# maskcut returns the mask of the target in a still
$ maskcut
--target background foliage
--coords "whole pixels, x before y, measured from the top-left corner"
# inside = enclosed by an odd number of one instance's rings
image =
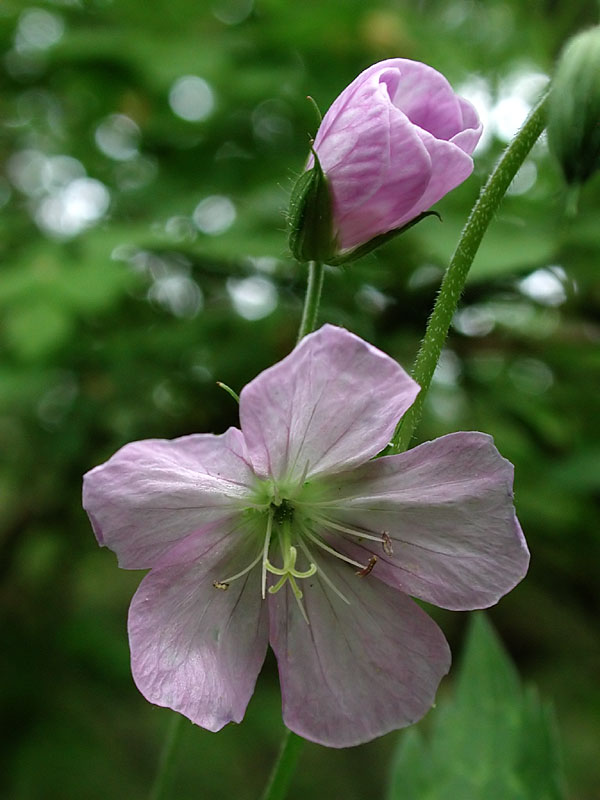
[[[306,275],[287,255],[284,212],[292,179],[301,170],[317,120],[305,95],[312,94],[323,110],[362,68],[384,57],[401,56],[424,60],[442,71],[482,110],[487,130],[472,179],[437,206],[444,223],[430,219],[349,269],[327,272],[322,318],[348,327],[410,366],[442,273],[476,193],[502,147],[540,90],[565,37],[598,19],[596,1],[506,0],[322,0],[305,4],[276,0],[64,0],[30,3],[5,0],[0,4],[1,80],[0,271],[0,552],[2,636],[0,702],[8,736],[0,754],[0,795],[17,800],[146,797],[170,712],[151,707],[135,692],[129,672],[125,624],[127,604],[141,575],[117,570],[113,554],[97,548],[80,504],[80,475],[130,439],[222,431],[236,420],[236,406],[214,383],[220,379],[236,389],[293,347]],[[600,464],[598,387],[600,364],[599,177],[584,187],[578,217],[567,220],[561,178],[541,141],[519,174],[483,245],[431,391],[420,440],[463,428],[487,430],[516,468],[516,505],[533,554],[530,576],[491,615],[527,683],[535,682],[556,707],[571,798],[593,799],[600,783],[597,749],[600,705],[597,573]],[[176,785],[177,798],[255,798],[268,773],[280,737],[279,690],[270,658],[244,722],[217,735],[186,725]],[[388,782],[389,760],[397,733],[356,749],[334,752],[308,744],[290,797],[381,797]],[[468,614],[436,614],[457,653]],[[452,689],[452,677],[442,687],[440,704]]]

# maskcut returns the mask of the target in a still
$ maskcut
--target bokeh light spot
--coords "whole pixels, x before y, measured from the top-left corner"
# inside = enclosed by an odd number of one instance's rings
[[[175,114],[186,121],[195,122],[203,121],[212,113],[215,103],[214,93],[207,81],[200,77],[193,75],[186,75],[176,80],[169,91],[169,104]]]
[[[199,203],[195,209],[192,216],[194,222],[200,231],[208,235],[216,236],[221,234],[228,230],[234,222],[236,218],[236,212],[235,205],[228,197],[220,195],[213,195],[206,198]]]
[[[278,300],[277,289],[271,281],[261,276],[252,276],[241,280],[230,278],[227,282],[227,288],[236,312],[245,319],[253,321],[261,319],[269,315],[276,308]]]
[[[107,117],[97,126],[94,137],[97,146],[108,157],[118,161],[125,161],[133,158],[137,155],[140,136],[140,130],[137,124],[130,118],[122,114],[112,114]]]

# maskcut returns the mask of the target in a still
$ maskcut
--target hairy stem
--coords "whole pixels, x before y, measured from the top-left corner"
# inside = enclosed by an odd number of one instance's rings
[[[392,442],[392,452],[401,452],[407,448],[422,414],[423,403],[428,390],[471,266],[484,235],[511,182],[546,125],[546,97],[543,97],[531,112],[525,123],[505,151],[489,177],[478,198],[462,231],[460,238],[442,282],[412,373],[421,390],[414,404],[398,424]]]

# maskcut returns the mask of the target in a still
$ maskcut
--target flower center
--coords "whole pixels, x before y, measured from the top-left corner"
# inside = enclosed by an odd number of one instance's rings
[[[268,588],[269,594],[276,594],[288,583],[301,614],[308,624],[308,618],[303,603],[303,592],[298,582],[311,578],[317,573],[327,586],[346,603],[351,603],[331,580],[321,565],[321,560],[314,557],[313,552],[321,551],[347,563],[355,568],[355,575],[365,578],[373,569],[378,559],[376,555],[371,555],[366,564],[358,562],[335,549],[325,541],[321,532],[336,533],[342,538],[349,536],[377,541],[382,545],[385,553],[391,555],[390,539],[387,533],[379,535],[340,524],[329,517],[325,508],[319,508],[320,503],[304,502],[295,495],[293,500],[281,496],[278,488],[270,485],[267,496],[257,509],[261,515],[266,516],[266,522],[258,554],[243,570],[227,578],[214,582],[215,588],[226,590],[233,581],[245,575],[261,562],[261,595],[265,600],[267,589],[267,575],[271,573],[279,579]]]

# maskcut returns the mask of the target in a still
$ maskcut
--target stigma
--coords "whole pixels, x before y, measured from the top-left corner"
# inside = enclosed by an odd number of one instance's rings
[[[366,564],[352,559],[332,545],[338,537],[343,540],[349,537],[379,541],[385,555],[391,555],[391,541],[388,532],[377,534],[341,524],[328,517],[318,505],[289,499],[281,495],[278,487],[270,487],[269,499],[257,512],[265,521],[258,541],[259,547],[256,556],[244,569],[229,577],[213,581],[214,588],[226,591],[232,582],[246,575],[260,564],[261,576],[261,594],[264,601],[267,593],[275,595],[283,588],[289,586],[297,606],[304,620],[310,622],[303,602],[304,596],[302,582],[317,576],[345,603],[351,603],[331,580],[323,566],[332,556],[354,568],[354,574],[362,578],[369,576],[375,567],[378,559],[377,555],[371,554]],[[268,587],[269,575],[274,577]]]

